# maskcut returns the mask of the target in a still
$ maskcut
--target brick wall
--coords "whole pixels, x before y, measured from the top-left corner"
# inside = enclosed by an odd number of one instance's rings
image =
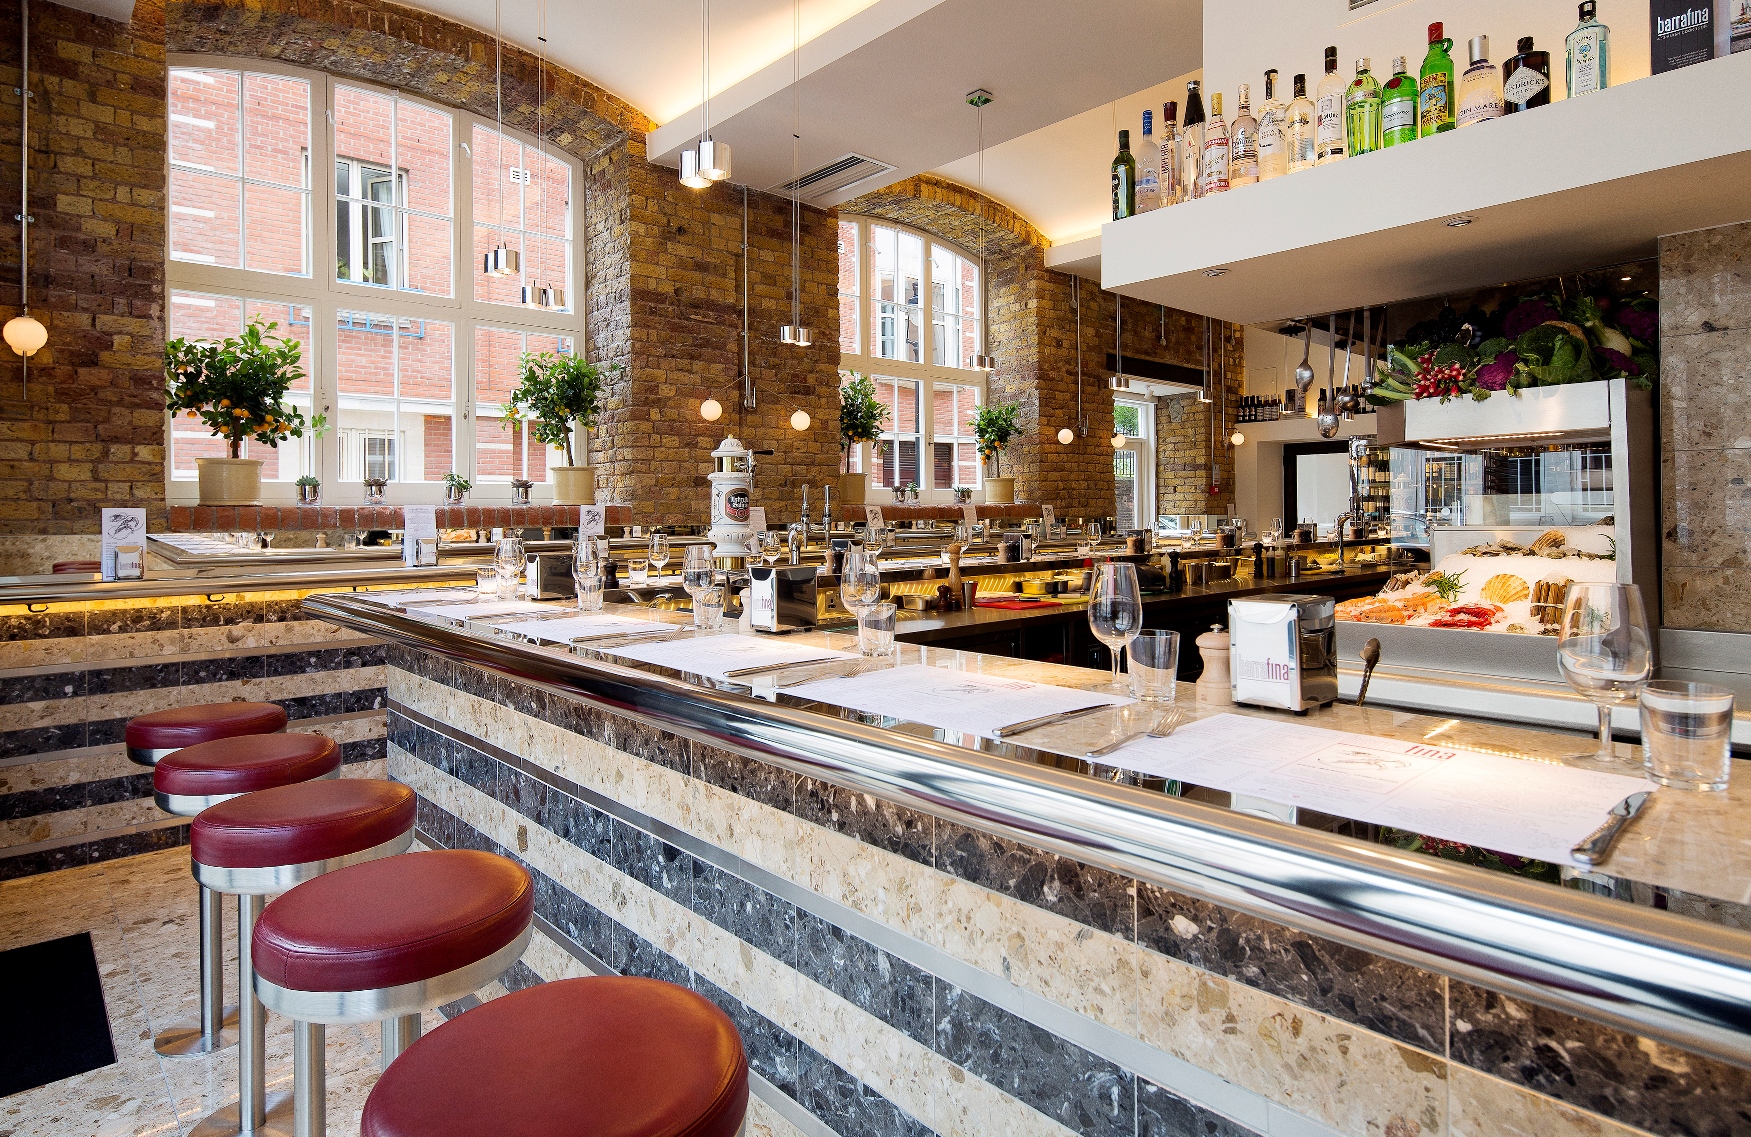
[[[50,330],[48,343],[31,362],[26,396],[18,357],[0,347],[0,535],[93,534],[103,505],[144,505],[155,528],[164,524],[162,370],[165,234],[165,76],[162,19],[150,2],[140,4],[130,26],[39,0],[31,5],[31,214],[31,312]],[[5,185],[6,221],[0,232],[0,323],[18,313],[19,227],[11,222],[19,179],[19,104],[10,93],[0,101],[0,185]],[[20,86],[20,12],[14,5],[0,5],[0,91]]]

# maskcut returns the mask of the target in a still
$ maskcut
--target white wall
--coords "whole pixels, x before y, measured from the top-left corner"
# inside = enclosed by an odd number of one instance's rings
[[[1293,74],[1306,72],[1310,97],[1323,74],[1324,47],[1336,44],[1340,75],[1352,78],[1357,57],[1371,56],[1374,71],[1382,80],[1389,75],[1393,56],[1406,55],[1411,73],[1416,74],[1426,50],[1427,24],[1442,20],[1458,70],[1468,62],[1466,40],[1481,33],[1490,37],[1490,59],[1498,65],[1513,54],[1518,37],[1532,35],[1537,49],[1551,52],[1553,99],[1563,98],[1563,39],[1577,24],[1577,2],[1562,0],[1375,0],[1352,13],[1348,0],[1205,0],[1204,69],[1207,90],[1225,91],[1225,107],[1233,106],[1239,82],[1251,83],[1256,101],[1262,97],[1264,70],[1274,67],[1280,72],[1284,100],[1291,96]],[[1649,8],[1647,0],[1599,0],[1599,19],[1610,28],[1611,83],[1615,85],[1649,75]]]

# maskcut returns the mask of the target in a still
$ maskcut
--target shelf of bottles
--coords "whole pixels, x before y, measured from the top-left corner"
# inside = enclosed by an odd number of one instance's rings
[[[1132,152],[1127,130],[1112,166],[1113,221],[1102,228],[1099,272],[1105,289],[1237,322],[1282,319],[1611,264],[1650,254],[1659,235],[1751,219],[1751,196],[1742,191],[1751,170],[1751,116],[1685,116],[1678,108],[1728,104],[1751,85],[1751,51],[1607,89],[1609,38],[1588,2],[1557,59],[1525,37],[1500,64],[1492,60],[1489,36],[1472,36],[1459,52],[1441,23],[1430,24],[1424,58],[1395,57],[1383,79],[1365,57],[1346,76],[1332,47],[1325,50],[1324,75],[1312,89],[1302,73],[1285,89],[1276,70],[1264,72],[1261,101],[1242,83],[1230,119],[1222,95],[1190,82],[1185,100],[1145,114],[1140,144]]]

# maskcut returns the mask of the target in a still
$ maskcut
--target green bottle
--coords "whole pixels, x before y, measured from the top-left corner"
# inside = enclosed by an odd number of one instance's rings
[[[1452,40],[1443,37],[1443,23],[1435,22],[1428,25],[1428,50],[1420,70],[1418,117],[1418,138],[1455,129],[1454,81],[1454,66],[1451,56]]]
[[[1393,64],[1394,74],[1382,87],[1382,143],[1386,148],[1418,138],[1418,82],[1408,74],[1406,57],[1395,57]]]
[[[1129,149],[1129,130],[1120,130],[1118,138],[1119,151],[1111,165],[1113,205],[1113,220],[1131,217],[1136,214],[1136,187],[1137,175],[1135,161]]]
[[[1356,76],[1345,93],[1345,112],[1347,152],[1351,157],[1382,149],[1382,97],[1380,85],[1371,72],[1371,59],[1364,57],[1356,61]]]

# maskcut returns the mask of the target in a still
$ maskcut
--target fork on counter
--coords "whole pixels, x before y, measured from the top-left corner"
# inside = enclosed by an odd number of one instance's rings
[[[1118,736],[1106,743],[1086,752],[1085,758],[1092,759],[1104,756],[1140,738],[1165,738],[1171,734],[1183,720],[1183,713],[1176,705],[1165,710],[1150,727]]]

